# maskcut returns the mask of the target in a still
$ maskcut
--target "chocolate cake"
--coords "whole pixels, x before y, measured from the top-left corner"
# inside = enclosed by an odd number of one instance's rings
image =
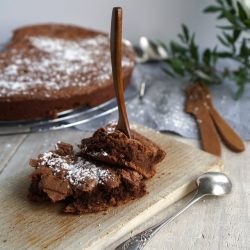
[[[106,101],[114,96],[114,90],[112,80],[112,75],[110,57],[110,47],[109,38],[107,34],[75,26],[51,24],[44,25],[36,25],[25,27],[15,30],[12,38],[4,50],[0,54],[0,120],[15,120],[47,118],[51,118],[56,117],[58,112],[69,109],[82,106],[94,106]],[[124,86],[128,86],[134,63],[134,53],[132,47],[124,43],[123,48],[123,58],[122,62]]]
[[[146,194],[146,190],[143,178],[140,174],[133,170],[128,168],[122,168],[112,167],[102,163],[98,163],[94,161],[90,161],[78,156],[74,150],[72,145],[60,142],[57,142],[55,150],[39,155],[37,159],[30,160],[30,165],[35,168],[35,172],[31,176],[31,185],[29,191],[29,198],[34,201],[40,201],[49,200],[53,202],[65,201],[66,205],[63,212],[72,213],[83,213],[103,211],[112,206],[116,206],[142,196]]]
[[[83,139],[80,146],[81,150],[81,155],[88,158],[111,164],[117,167],[122,167],[129,168],[136,171],[140,174],[147,178],[151,178],[155,173],[155,168],[156,164],[163,160],[165,156],[165,152],[161,149],[154,143],[143,136],[132,130],[131,131],[131,139],[127,137],[124,133],[117,130],[115,130],[115,125],[109,125],[105,128],[100,128],[94,133],[92,137]]]

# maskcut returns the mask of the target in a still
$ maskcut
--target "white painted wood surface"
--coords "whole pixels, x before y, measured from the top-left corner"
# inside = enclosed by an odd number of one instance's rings
[[[159,233],[145,249],[245,249],[249,249],[250,245],[250,222],[249,218],[250,212],[250,170],[249,166],[250,158],[250,142],[247,142],[246,151],[241,154],[234,154],[223,148],[223,156],[225,163],[225,172],[229,174],[233,179],[234,189],[233,193],[229,196],[219,199],[208,199],[194,206],[170,225]],[[38,152],[42,152],[52,147],[57,140],[62,140],[72,142],[77,142],[82,135],[80,131],[70,130],[59,131],[42,134],[34,134],[26,136],[0,137],[0,155],[1,159],[0,168],[2,171],[0,177],[0,185],[8,178],[23,170],[27,173],[28,170],[27,161],[30,157],[35,157]],[[166,216],[169,216],[174,211],[185,203],[189,197],[186,197],[163,211],[157,214],[150,220],[143,223],[124,237],[104,249],[111,249],[131,235],[136,233],[159,221]],[[198,147],[197,141],[189,140],[174,136],[174,138],[185,142]],[[69,229],[74,229],[77,224],[78,219],[72,218],[63,220],[71,221]],[[30,241],[36,243],[39,239],[31,237]],[[14,219],[18,222],[23,219],[22,215]],[[14,236],[10,234],[7,239],[2,239],[7,241]],[[0,233],[2,235],[4,226],[2,223]],[[12,246],[12,249],[20,249],[20,246]],[[97,231],[103,229],[97,224]],[[2,248],[6,242],[0,242]],[[41,217],[37,217],[35,221],[41,219]],[[46,204],[43,209],[48,209]],[[50,211],[55,210],[51,206]],[[19,234],[23,228],[19,228]],[[79,244],[79,250],[83,247]]]

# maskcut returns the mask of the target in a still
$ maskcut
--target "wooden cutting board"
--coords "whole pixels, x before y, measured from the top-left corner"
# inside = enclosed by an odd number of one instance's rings
[[[1,229],[0,236],[0,249],[103,249],[163,209],[167,207],[183,197],[195,189],[195,178],[206,171],[221,171],[223,167],[221,159],[185,144],[179,142],[166,135],[161,134],[141,127],[137,127],[138,131],[154,141],[163,148],[167,152],[167,156],[163,162],[159,164],[156,176],[152,179],[147,181],[149,194],[138,200],[116,208],[111,209],[108,213],[87,214],[79,216],[75,215],[66,215],[60,212],[60,205],[47,204],[35,204],[28,201],[26,197],[29,184],[27,177],[31,173],[27,170],[23,171],[17,176],[9,178],[0,184],[0,209],[1,207],[0,220]]]

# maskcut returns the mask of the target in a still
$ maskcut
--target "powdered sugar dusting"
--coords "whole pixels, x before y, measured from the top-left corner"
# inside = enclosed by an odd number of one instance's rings
[[[54,152],[47,152],[39,157],[40,162],[40,166],[44,166],[48,167],[53,171],[54,175],[58,174],[64,170],[65,172],[64,178],[69,181],[72,185],[77,186],[83,184],[86,180],[93,181],[97,184],[102,184],[106,180],[110,179],[113,176],[110,170],[102,167],[99,167],[92,163],[86,160],[79,158],[76,161],[70,158],[70,156],[61,156]]]
[[[31,96],[37,94],[41,95],[45,98],[49,98],[54,92],[67,87],[83,87],[91,85],[103,85],[106,81],[111,79],[111,66],[109,46],[109,38],[104,35],[99,35],[90,38],[72,41],[41,36],[28,38],[27,42],[33,46],[28,50],[12,48],[7,50],[8,58],[0,56],[0,64],[5,65],[0,68],[0,97],[6,97],[21,94]],[[123,67],[133,67],[133,61],[125,54],[122,63]]]

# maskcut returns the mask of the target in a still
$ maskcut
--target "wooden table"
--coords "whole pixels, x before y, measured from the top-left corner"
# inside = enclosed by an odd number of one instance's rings
[[[232,195],[221,198],[207,198],[194,206],[164,229],[149,243],[145,249],[186,249],[184,250],[193,249],[250,249],[250,140],[246,144],[246,152],[239,154],[235,154],[223,147],[223,159],[225,163],[225,172],[231,177],[234,186]],[[25,135],[10,136],[0,137],[0,181],[20,171],[18,162],[27,161],[28,158],[36,156],[38,152],[46,151],[53,147],[54,143],[60,140],[71,142],[78,142],[82,132],[72,129],[60,131]],[[184,205],[191,196],[189,195],[153,218],[134,230],[131,235],[136,233],[159,221],[163,218],[170,215],[177,209]],[[192,140],[174,136],[176,139],[199,148],[199,142]],[[123,238],[116,242],[108,249],[114,248],[119,243],[127,238]]]

